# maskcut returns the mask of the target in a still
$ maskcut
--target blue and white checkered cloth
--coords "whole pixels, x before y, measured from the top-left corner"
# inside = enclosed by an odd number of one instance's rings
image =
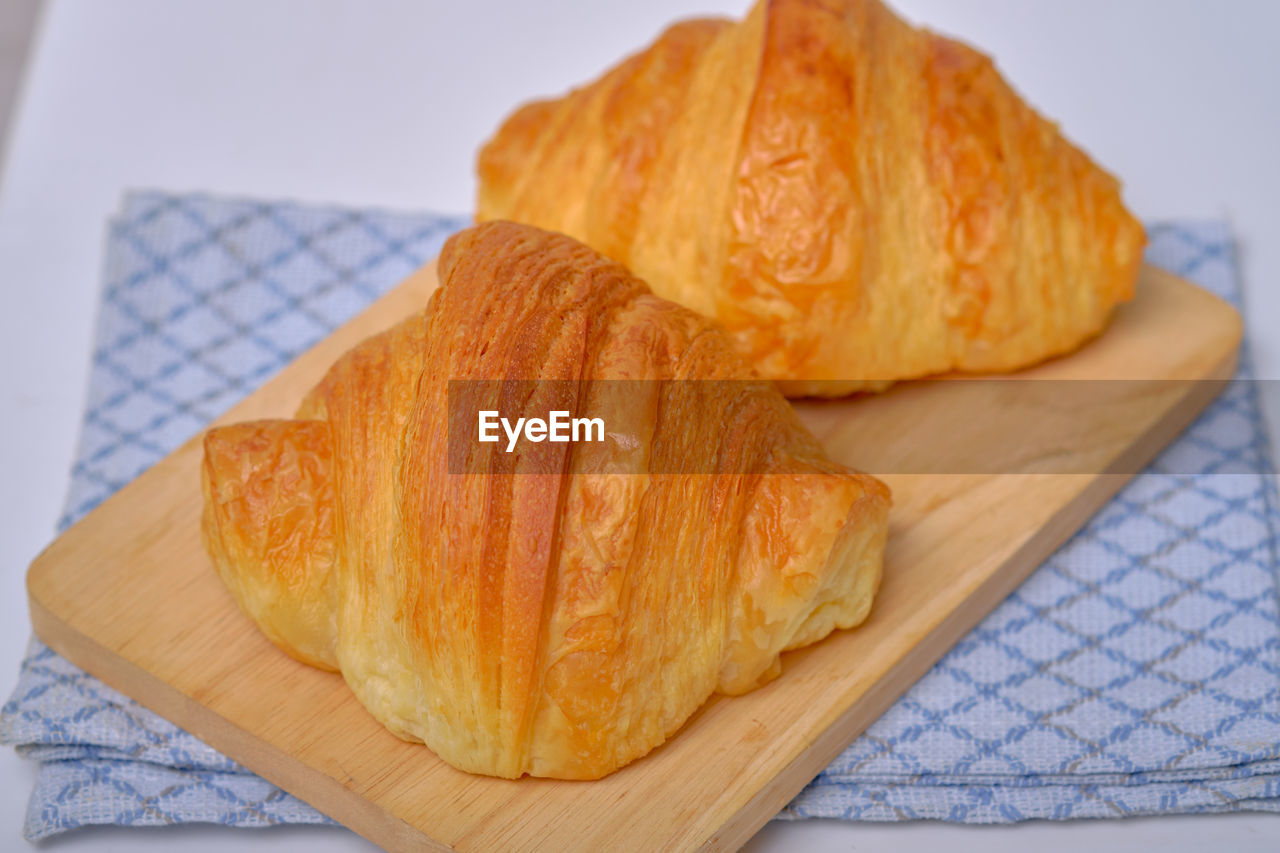
[[[971,823],[1280,808],[1280,627],[1276,550],[1280,516],[1267,441],[1253,383],[1237,381],[1186,433],[964,640],[789,805],[781,817],[892,821],[926,818]],[[136,194],[112,225],[89,399],[63,527],[83,515],[437,252],[445,236],[467,224],[466,219],[187,196]],[[84,673],[33,640],[16,690],[0,716],[0,737],[40,764],[25,828],[35,840],[82,825],[211,822],[240,826],[327,822],[327,818]],[[1148,259],[1239,303],[1230,235],[1221,223],[1154,225]],[[1251,377],[1247,346],[1239,375]]]

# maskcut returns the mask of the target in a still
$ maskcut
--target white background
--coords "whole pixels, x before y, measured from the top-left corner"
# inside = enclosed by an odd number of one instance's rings
[[[50,0],[19,107],[0,194],[0,690],[8,695],[29,631],[22,580],[27,564],[49,540],[63,500],[83,403],[105,228],[125,189],[195,190],[447,212],[471,210],[474,151],[516,103],[582,83],[647,42],[670,20],[702,11],[744,12],[745,0],[651,0],[647,2],[371,2],[360,0]],[[1279,2],[1137,0],[896,0],[904,15],[985,48],[1024,95],[1125,181],[1127,200],[1142,218],[1228,217],[1241,243],[1249,326],[1262,376],[1280,379],[1280,164]],[[903,825],[773,824],[752,842],[755,849],[974,851],[1128,849],[1137,844],[1175,850],[1280,848],[1280,815],[1231,815],[978,828],[919,823]],[[249,832],[210,827],[164,830],[88,830],[59,841],[57,850],[210,850],[222,848],[348,850],[369,846],[345,830],[289,829]],[[32,770],[6,749],[0,753],[0,849],[17,848]],[[1269,400],[1271,424],[1280,422],[1280,400]]]

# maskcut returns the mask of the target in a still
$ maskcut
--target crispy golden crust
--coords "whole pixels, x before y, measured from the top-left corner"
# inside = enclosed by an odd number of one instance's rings
[[[1145,238],[1141,226],[1122,206],[1118,183],[1019,99],[982,53],[902,22],[877,0],[765,0],[741,22],[693,21],[675,25],[646,50],[582,89],[517,110],[479,154],[478,219],[512,219],[571,234],[629,267],[661,295],[720,320],[760,372],[792,394],[841,394],[894,380],[954,370],[1007,371],[1069,351],[1102,329],[1114,305],[1131,297]]]
[[[270,421],[212,429],[206,437],[204,535],[217,569],[244,609],[272,640],[303,661],[338,668],[369,711],[402,738],[424,741],[447,762],[469,771],[501,776],[599,777],[643,755],[670,737],[712,692],[742,693],[778,674],[779,654],[865,620],[879,581],[890,494],[879,481],[830,463],[773,386],[756,379],[724,332],[686,309],[656,297],[637,278],[574,240],[521,225],[491,222],[452,237],[439,258],[441,285],[424,312],[348,351],[308,396],[294,421]],[[515,454],[477,443],[461,469],[449,465],[450,379],[569,380],[565,382],[468,384],[477,405],[514,417],[561,407],[605,419],[611,431],[605,443],[529,444]],[[723,473],[682,473],[679,461],[710,449]]]
[[[242,608],[259,623],[272,641],[303,662],[325,669],[336,670],[331,577],[335,555],[335,513],[330,429],[324,422],[274,420],[240,424],[212,430],[206,436],[202,480],[204,496],[203,532],[205,545],[219,574]]]

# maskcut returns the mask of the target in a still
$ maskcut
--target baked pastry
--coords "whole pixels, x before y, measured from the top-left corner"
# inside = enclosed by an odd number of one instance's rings
[[[204,539],[214,565],[242,608],[286,652],[311,665],[338,670],[371,713],[398,736],[423,741],[444,760],[466,771],[509,777],[597,778],[641,756],[669,738],[714,691],[737,695],[778,674],[779,654],[865,620],[878,584],[890,499],[883,483],[830,462],[773,385],[755,377],[724,333],[689,310],[657,297],[626,269],[567,237],[512,223],[490,223],[452,236],[439,258],[440,286],[423,312],[349,350],[306,397],[295,418],[211,428],[203,441]],[[480,443],[473,413],[495,410],[508,419],[545,412],[548,405],[604,421],[599,440],[574,443]]]
[[[1073,349],[1103,328],[1113,307],[1132,295],[1145,238],[1141,226],[1122,205],[1117,182],[1021,100],[986,57],[967,46],[906,24],[877,0],[763,0],[742,21],[696,20],[677,24],[598,80],[559,99],[530,103],[511,115],[479,154],[478,220],[511,219],[567,233],[629,267],[660,294],[721,322],[763,376],[779,381],[788,395],[839,395],[901,379],[950,371],[1009,371]]]

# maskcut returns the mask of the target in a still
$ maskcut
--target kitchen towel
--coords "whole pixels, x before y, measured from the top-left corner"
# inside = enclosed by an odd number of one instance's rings
[[[1280,523],[1274,473],[1245,345],[1239,377],[1186,432],[957,646],[783,811],[781,818],[827,817],[884,821],[935,819],[971,823],[1280,808],[1280,628],[1276,548]],[[72,523],[436,253],[466,218],[156,193],[131,194],[111,228],[85,421],[62,528]],[[0,713],[0,738],[40,764],[25,831],[34,840],[83,825],[212,822],[238,826],[329,822],[324,816],[84,673],[33,639],[14,694]],[[1232,240],[1222,223],[1152,224],[1148,259],[1239,304]]]

